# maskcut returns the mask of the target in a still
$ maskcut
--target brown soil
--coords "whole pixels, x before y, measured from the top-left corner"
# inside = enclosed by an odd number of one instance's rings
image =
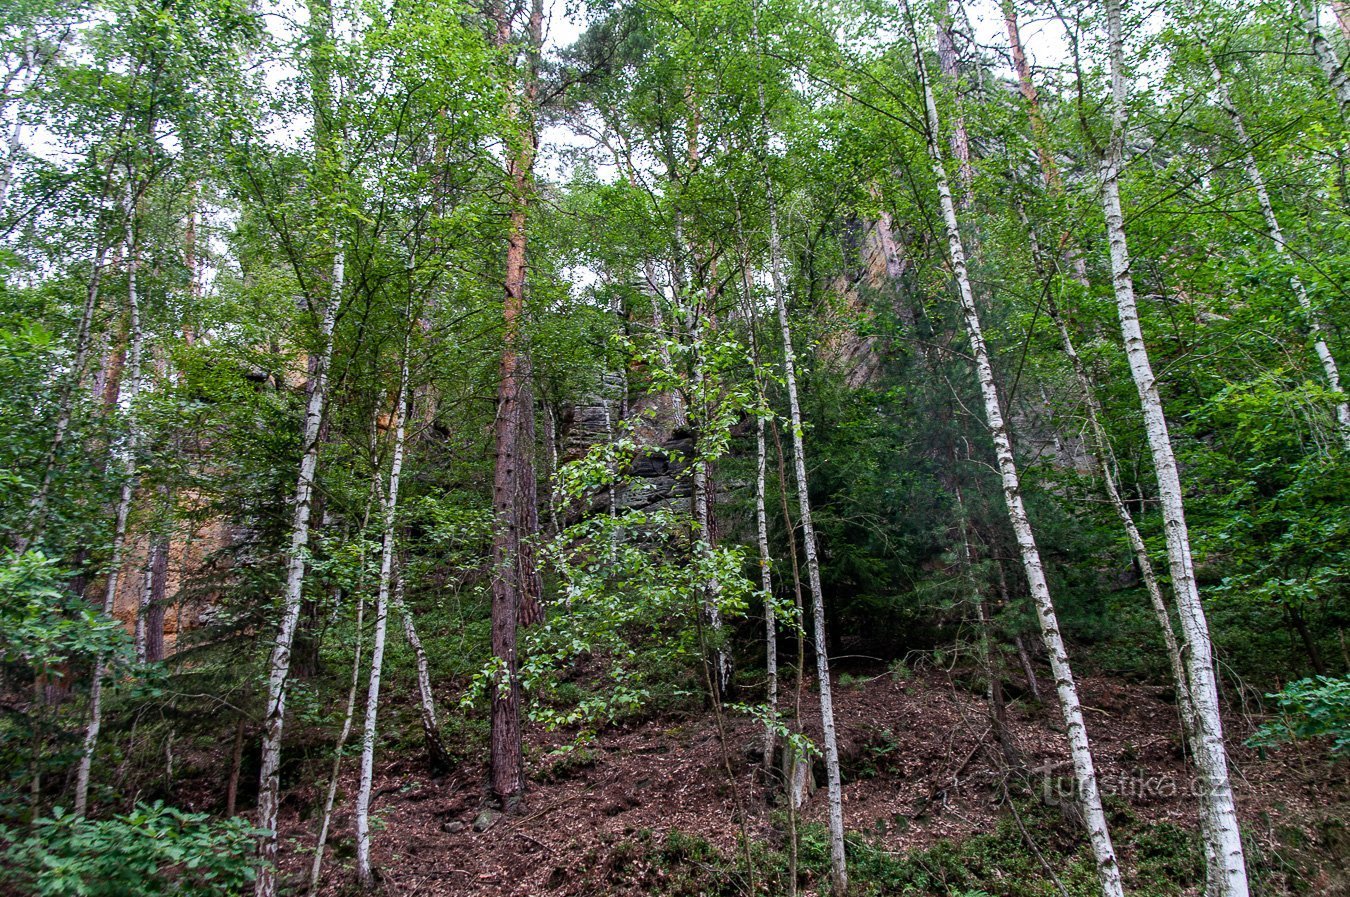
[[[744,807],[750,837],[777,843],[756,751],[761,735],[754,721],[727,716],[725,753],[711,712],[661,718],[609,729],[562,761],[548,753],[568,742],[566,734],[531,732],[531,789],[521,815],[502,818],[482,834],[471,826],[484,805],[484,768],[465,768],[433,782],[414,758],[380,757],[376,786],[373,856],[391,895],[562,895],[612,893],[602,877],[619,844],[647,829],[658,838],[673,830],[699,835],[732,856],[740,829],[738,803]],[[897,853],[990,830],[1005,811],[999,804],[1001,765],[982,699],[937,671],[899,682],[884,672],[836,688],[841,754],[852,775],[843,792],[848,830],[868,833],[875,848]],[[1170,822],[1194,828],[1195,812],[1174,709],[1161,689],[1095,678],[1080,683],[1103,791],[1117,795],[1145,822]],[[1243,747],[1231,749],[1240,813],[1258,840],[1273,848],[1281,830],[1293,825],[1315,843],[1312,821],[1336,813],[1348,801],[1344,764],[1329,763],[1322,745],[1285,746],[1263,758]],[[1010,724],[1027,766],[1041,771],[1036,780],[1068,775],[1062,726],[1055,707],[1015,702],[1009,709]],[[322,894],[337,895],[351,882],[352,824],[349,802],[338,810]],[[315,823],[291,810],[282,818],[284,872],[299,877],[308,867]],[[1252,722],[1236,717],[1228,721],[1230,745],[1251,732]],[[823,822],[825,805],[823,788],[807,803],[806,818]],[[344,795],[354,793],[354,774],[345,782]],[[295,794],[288,807],[304,804],[306,795]],[[806,694],[802,706],[811,713],[814,695]]]

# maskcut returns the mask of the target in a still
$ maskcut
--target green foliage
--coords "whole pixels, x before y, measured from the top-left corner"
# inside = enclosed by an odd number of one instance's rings
[[[0,829],[0,844],[6,844],[0,879],[19,893],[41,897],[123,897],[128,894],[198,897],[233,897],[250,890],[257,871],[253,848],[256,833],[242,817],[213,822],[206,814],[190,813],[157,802],[105,820],[80,819],[57,808],[51,817],[37,820],[25,831]]]
[[[62,664],[86,662],[98,657],[127,659],[129,646],[123,629],[118,623],[104,617],[79,596],[73,595],[67,584],[70,574],[60,569],[57,562],[34,550],[20,555],[9,554],[0,568],[0,656],[6,664],[22,664],[34,676]]]
[[[1277,701],[1279,717],[1262,725],[1248,741],[1250,745],[1258,747],[1276,746],[1292,740],[1325,737],[1331,740],[1331,751],[1335,754],[1350,754],[1350,677],[1318,676],[1290,683],[1281,692],[1267,696]]]

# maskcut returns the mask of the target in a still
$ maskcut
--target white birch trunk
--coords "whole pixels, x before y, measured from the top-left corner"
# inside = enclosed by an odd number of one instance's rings
[[[157,540],[153,536],[149,542],[144,566],[141,593],[135,621],[133,642],[135,655],[138,663],[145,663],[147,658],[147,618],[152,600],[155,582],[155,560],[159,548]]]
[[[415,655],[421,722],[431,764],[434,769],[447,768],[449,760],[440,737],[439,726],[429,668],[429,659],[417,632],[411,611],[404,600],[404,580],[401,576],[396,580],[394,602],[400,614],[405,636]]]
[[[383,537],[374,633],[372,639],[371,667],[364,722],[360,768],[360,780],[355,813],[357,878],[362,887],[369,889],[375,884],[370,858],[369,810],[373,780],[373,764],[377,725],[378,707],[396,543],[396,514],[406,435],[405,407],[409,388],[409,338],[405,335],[399,387],[396,401],[394,442],[388,484],[384,494],[383,519]],[[411,315],[408,324],[411,333]]]
[[[288,680],[293,642],[301,607],[310,525],[310,514],[320,446],[318,437],[327,399],[329,369],[333,350],[333,331],[345,281],[345,256],[340,247],[334,257],[329,294],[322,313],[320,337],[322,344],[306,409],[303,436],[303,452],[296,484],[285,590],[282,605],[282,617],[269,659],[268,694],[262,739],[260,781],[257,812],[258,826],[266,832],[260,839],[260,857],[262,861],[255,887],[255,897],[274,897],[276,892],[275,861],[278,845],[276,829],[280,785],[279,774]]]
[[[1195,760],[1204,788],[1202,811],[1210,828],[1207,849],[1210,881],[1216,889],[1214,897],[1246,897],[1248,891],[1245,861],[1223,739],[1217,683],[1213,667],[1211,643],[1194,573],[1179,473],[1156,380],[1142,332],[1133,284],[1118,183],[1123,163],[1127,91],[1124,69],[1119,0],[1107,0],[1106,6],[1111,52],[1113,119],[1112,135],[1102,169],[1102,198],[1110,251],[1114,289],[1125,348],[1140,400],[1159,490],[1173,587],[1187,648],[1186,663],[1197,728],[1194,747]]]
[[[709,628],[716,643],[712,659],[716,701],[723,701],[731,684],[732,668],[731,657],[724,642],[725,632],[719,603],[720,583],[711,579],[704,588],[703,606]],[[712,503],[708,461],[702,457],[702,446],[696,436],[693,464],[693,511],[697,534],[697,549],[705,560],[711,556],[713,535],[712,528]],[[693,353],[691,398],[688,419],[696,434],[706,417],[706,381],[701,354],[704,337],[703,317],[699,308],[687,307],[681,311],[686,318],[686,333]]]
[[[340,777],[343,751],[352,729],[363,647],[363,623],[365,600],[358,581],[358,587],[356,592],[357,610],[355,625],[356,639],[354,656],[343,722],[334,751],[333,762],[323,808],[309,880],[309,893],[316,892],[320,881],[327,840]],[[361,555],[361,570],[365,567],[364,550]],[[362,535],[364,543],[364,525]]]
[[[1231,120],[1244,155],[1244,165],[1257,197],[1270,239],[1282,261],[1289,263],[1290,256],[1280,223],[1274,211],[1263,175],[1254,155],[1252,142],[1246,130],[1244,120],[1232,99],[1215,58],[1206,51],[1221,105]],[[1350,448],[1350,402],[1342,391],[1338,366],[1326,340],[1325,329],[1301,279],[1295,274],[1290,274],[1290,284],[1301,307],[1314,341],[1314,348],[1330,389],[1337,397],[1335,408],[1338,425],[1342,441]]]
[[[799,517],[811,596],[815,650],[826,768],[831,865],[831,889],[840,896],[848,891],[842,804],[842,789],[832,697],[824,601],[812,515],[804,445],[802,420],[797,387],[794,352],[786,298],[786,285],[774,187],[767,163],[761,156],[770,229],[770,270],[784,356],[784,378],[789,404],[795,482],[799,506]],[[767,152],[769,125],[762,81],[757,84],[759,106],[761,154]],[[757,6],[753,38],[758,49],[759,40]]]
[[[15,105],[14,122],[10,132],[3,168],[0,171],[0,216],[4,215],[16,165],[23,148],[22,137],[23,133],[22,104],[23,94],[37,83],[33,42],[29,37],[24,43],[23,56],[23,67],[26,77],[23,87],[16,90],[13,98],[7,97],[2,110],[12,101]]]
[[[139,264],[138,224],[136,220],[133,187],[129,181],[127,189],[128,243],[128,320],[129,342],[125,387],[119,395],[119,405],[127,417],[127,430],[120,445],[113,450],[122,483],[116,508],[111,558],[102,609],[104,617],[112,617],[126,551],[127,524],[136,486],[137,456],[139,445],[139,427],[135,418],[135,404],[141,388],[141,360],[144,334],[141,323],[137,277]],[[73,814],[80,818],[86,814],[92,764],[101,728],[103,680],[107,674],[107,657],[100,656],[95,663],[91,685],[89,716],[77,772]]]
[[[927,142],[937,186],[962,313],[975,360],[987,422],[993,440],[1006,503],[1054,677],[1067,736],[1077,788],[1079,804],[1090,840],[1104,897],[1123,897],[1121,876],[1102,805],[1082,709],[1039,552],[1021,494],[1020,479],[1004,419],[992,367],[967,270],[959,224],[938,139],[939,119],[922,52],[911,23],[915,62],[923,86],[928,127]],[[905,12],[908,20],[908,4],[905,0]]]
[[[1077,351],[1067,324],[1054,298],[1046,293],[1047,313],[1056,327],[1064,354],[1068,358],[1076,383],[1083,398],[1089,429],[1088,454],[1102,479],[1103,489],[1114,511],[1121,522],[1160,627],[1173,678],[1184,735],[1190,739],[1196,730],[1193,706],[1181,647],[1177,640],[1165,598],[1145,542],[1119,489],[1110,441],[1101,420],[1104,413],[1085,364]],[[1036,232],[1019,201],[1016,207],[1030,238],[1034,257],[1043,257]]]
[[[1321,32],[1318,16],[1318,4],[1307,0],[1297,0],[1296,11],[1312,52],[1319,66],[1328,79],[1333,94],[1339,106],[1343,118],[1350,118],[1350,78],[1347,74],[1337,53]]]
[[[767,461],[764,418],[757,419],[756,520],[761,587],[764,602],[766,665],[766,701],[770,723],[766,727],[764,746],[764,767],[771,770],[777,738],[776,729],[779,694],[776,625],[765,497]]]

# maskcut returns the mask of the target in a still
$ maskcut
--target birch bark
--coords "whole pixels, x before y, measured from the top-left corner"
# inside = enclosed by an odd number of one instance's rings
[[[103,616],[111,618],[125,560],[128,520],[135,491],[140,432],[135,407],[141,388],[141,360],[144,336],[141,319],[138,280],[140,254],[134,178],[129,178],[127,189],[128,328],[129,342],[125,387],[119,395],[119,405],[127,417],[127,428],[121,443],[113,449],[122,486],[116,506],[112,550],[102,609]],[[89,720],[87,724],[77,771],[73,813],[81,818],[86,812],[93,759],[97,746],[102,720],[103,681],[108,674],[107,657],[101,656],[95,662],[90,694]]]
[[[841,778],[832,697],[824,602],[813,522],[796,373],[796,364],[787,305],[783,257],[774,184],[765,157],[769,125],[763,82],[757,84],[759,111],[761,161],[769,219],[770,272],[784,356],[783,371],[789,407],[794,475],[799,507],[799,516],[811,598],[814,642],[826,768],[831,865],[831,886],[834,893],[841,895],[847,892],[847,873],[845,852]],[[753,38],[759,51],[758,9],[756,4]]]
[[[1244,154],[1244,167],[1255,192],[1266,226],[1268,235],[1282,261],[1290,262],[1290,255],[1280,223],[1274,211],[1263,174],[1255,158],[1253,144],[1249,136],[1242,116],[1232,99],[1216,59],[1205,49],[1221,105],[1230,118]],[[1350,401],[1342,391],[1338,366],[1326,340],[1325,327],[1312,303],[1302,280],[1295,273],[1290,275],[1290,284],[1302,309],[1314,342],[1314,350],[1321,365],[1330,390],[1338,395],[1335,406],[1336,416],[1342,442],[1350,448]]]
[[[1296,11],[1314,57],[1328,80],[1333,94],[1338,104],[1343,119],[1350,119],[1350,76],[1345,72],[1342,61],[1321,30],[1318,15],[1318,4],[1304,0],[1297,0]]]
[[[415,655],[421,726],[428,752],[429,766],[433,772],[442,772],[450,769],[451,764],[449,755],[441,739],[429,667],[429,659],[417,632],[413,616],[404,599],[404,578],[400,576],[396,581],[394,603],[400,615],[405,636]]]
[[[17,162],[23,150],[23,138],[22,97],[25,91],[33,86],[37,80],[34,62],[32,38],[25,40],[23,56],[23,68],[27,75],[25,85],[16,91],[12,100],[7,96],[4,103],[0,105],[0,112],[4,111],[10,102],[14,102],[16,107],[13,124],[8,138],[4,164],[0,169],[0,216],[3,216],[7,208],[8,198]]]
[[[1197,728],[1195,758],[1204,788],[1202,815],[1207,814],[1212,827],[1207,852],[1216,897],[1246,897],[1248,890],[1244,856],[1223,738],[1218,691],[1207,624],[1194,573],[1179,472],[1158,387],[1142,332],[1132,276],[1118,183],[1123,165],[1127,93],[1119,0],[1106,0],[1112,76],[1112,132],[1102,170],[1102,200],[1110,251],[1115,297],[1127,356],[1140,399],[1161,502],[1174,593],[1187,646],[1186,663]]]
[[[962,313],[974,357],[988,426],[993,440],[1006,503],[1052,669],[1068,738],[1081,812],[1089,835],[1104,897],[1123,896],[1121,876],[1102,805],[1090,745],[1078,694],[1035,538],[1021,493],[1020,479],[1003,415],[999,395],[968,273],[958,219],[938,138],[939,118],[922,51],[910,17],[907,0],[902,0],[913,46],[916,68],[923,86],[927,123],[927,142],[935,176]]]
[[[406,436],[406,406],[409,387],[409,365],[410,335],[413,322],[409,314],[403,348],[399,388],[394,411],[394,440],[387,487],[384,491],[382,515],[383,535],[374,632],[372,638],[371,663],[363,729],[359,787],[356,802],[355,818],[357,879],[362,888],[371,889],[375,883],[370,857],[369,812],[373,779],[373,764],[377,727],[378,709],[396,546],[396,515]]]
[[[276,893],[275,861],[278,847],[276,825],[279,802],[281,749],[292,647],[299,617],[306,570],[310,517],[320,444],[319,433],[327,402],[328,378],[333,349],[333,333],[345,279],[345,256],[340,246],[335,253],[330,282],[330,293],[321,312],[320,335],[322,342],[307,403],[302,442],[303,450],[294,496],[285,588],[282,603],[282,617],[268,662],[268,695],[263,725],[259,794],[257,810],[258,827],[266,832],[259,840],[261,865],[255,887],[256,897],[273,897]]]

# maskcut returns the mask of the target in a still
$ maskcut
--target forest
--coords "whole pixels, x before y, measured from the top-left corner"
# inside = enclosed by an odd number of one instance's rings
[[[1350,2],[1339,0],[3,0],[0,27],[0,895],[489,895],[1148,897],[1350,894],[1350,399],[1338,368],[1350,355]]]

